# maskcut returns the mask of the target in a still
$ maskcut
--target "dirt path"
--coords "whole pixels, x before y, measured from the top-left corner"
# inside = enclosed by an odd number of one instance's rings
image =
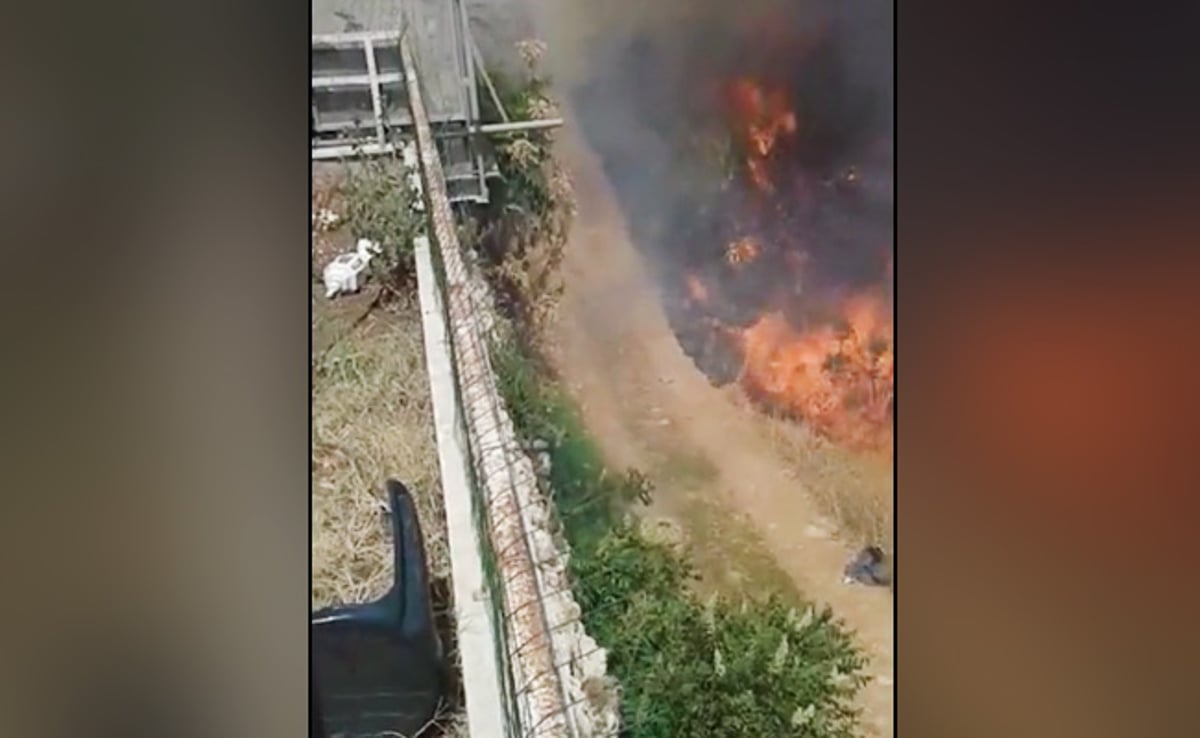
[[[563,265],[566,285],[558,337],[558,369],[581,407],[586,423],[614,464],[641,467],[656,483],[656,512],[679,523],[690,542],[728,569],[726,521],[732,511],[743,512],[777,564],[807,597],[828,604],[853,629],[870,659],[868,673],[873,677],[861,696],[866,736],[893,736],[893,636],[892,593],[841,584],[841,570],[852,550],[831,536],[832,525],[822,517],[755,426],[756,416],[732,400],[729,392],[712,387],[680,349],[672,333],[597,158],[569,124],[562,133],[560,153],[575,182],[579,211]],[[714,503],[724,512],[712,512]]]

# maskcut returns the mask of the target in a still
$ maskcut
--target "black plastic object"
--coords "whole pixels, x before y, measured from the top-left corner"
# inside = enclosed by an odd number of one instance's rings
[[[878,546],[871,545],[860,550],[844,569],[844,581],[848,583],[855,582],[876,586],[890,586],[892,582],[892,576],[886,555]]]
[[[433,718],[446,686],[442,649],[435,625],[421,531],[411,497],[402,483],[389,479],[386,484],[391,510],[396,579],[389,593],[374,603],[322,609],[311,615],[310,734],[313,738],[337,738],[384,734],[414,736]]]

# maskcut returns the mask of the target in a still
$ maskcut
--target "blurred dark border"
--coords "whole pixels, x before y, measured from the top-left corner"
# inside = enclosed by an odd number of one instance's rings
[[[289,3],[209,3],[191,6],[124,3],[17,7],[4,31],[5,136],[3,367],[5,494],[2,543],[9,618],[0,638],[0,722],[5,734],[303,734],[307,694],[308,490],[307,259],[308,162],[301,120],[308,95],[308,17]],[[1195,364],[1195,7],[1158,4],[1120,7],[910,1],[897,9],[899,379],[897,539],[905,549],[903,585],[897,589],[897,725],[916,736],[1190,735],[1191,666],[1200,650],[1193,571]]]
[[[1191,734],[1187,690],[1198,646],[1194,546],[1196,401],[1190,376],[1195,365],[1196,183],[1196,7],[1184,5],[1093,6],[1059,3],[909,2],[898,6],[898,257],[899,375],[897,539],[904,549],[902,583],[897,594],[897,725],[911,736],[1126,736]]]
[[[4,229],[3,396],[7,482],[0,534],[9,616],[0,635],[0,733],[18,735],[303,735],[307,722],[308,423],[308,164],[303,119],[308,96],[308,12],[287,3],[156,4],[137,2],[14,7],[2,32],[5,151]]]

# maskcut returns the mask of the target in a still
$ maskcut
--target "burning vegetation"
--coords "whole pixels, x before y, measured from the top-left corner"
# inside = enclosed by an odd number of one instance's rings
[[[694,2],[621,38],[597,37],[589,61],[594,74],[571,94],[587,142],[600,154],[632,234],[661,285],[666,313],[681,347],[716,385],[736,384],[765,409],[797,419],[836,442],[856,449],[890,450],[893,391],[892,5],[866,0],[748,0],[744,3]]]
[[[864,121],[871,116],[843,80],[837,36],[826,26],[822,34],[757,54],[758,68],[725,75],[708,88],[708,119],[721,121],[717,135],[729,139],[723,163],[724,184],[704,201],[685,202],[667,239],[678,239],[663,277],[672,299],[668,309],[682,346],[716,384],[737,382],[752,399],[770,409],[799,419],[830,439],[855,449],[890,451],[894,393],[894,344],[892,302],[892,219],[890,131]]]

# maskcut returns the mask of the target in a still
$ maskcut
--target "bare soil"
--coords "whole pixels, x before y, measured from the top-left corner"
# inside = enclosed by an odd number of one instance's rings
[[[864,735],[893,736],[893,596],[890,591],[843,585],[840,572],[857,544],[840,540],[836,526],[803,483],[795,458],[786,457],[771,439],[767,419],[746,405],[736,389],[715,389],[681,350],[667,322],[655,288],[627,232],[625,221],[596,157],[568,123],[561,136],[559,156],[575,183],[578,213],[562,268],[565,290],[554,349],[555,366],[611,464],[639,468],[650,476],[656,488],[651,514],[679,528],[708,581],[752,591],[786,577],[809,599],[826,604],[854,631],[869,660],[870,682],[861,695]]]

